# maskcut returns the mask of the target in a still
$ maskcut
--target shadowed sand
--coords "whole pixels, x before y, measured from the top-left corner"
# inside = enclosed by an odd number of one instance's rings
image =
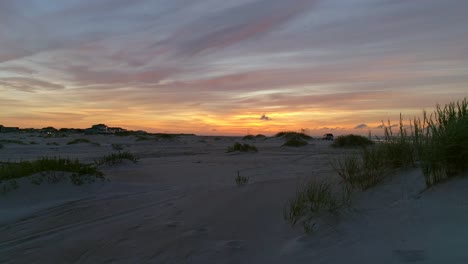
[[[172,140],[135,141],[134,137],[94,136],[72,136],[64,138],[42,138],[23,135],[5,134],[1,138],[37,141],[35,145],[6,144],[0,151],[0,161],[32,159],[43,156],[57,156],[75,158],[88,162],[113,152],[111,145],[118,143],[141,158],[137,165],[130,162],[102,169],[109,181],[75,186],[68,183],[33,185],[26,179],[19,180],[20,188],[0,196],[0,263],[467,263],[468,223],[468,179],[457,179],[421,193],[425,186],[420,170],[403,171],[385,183],[354,196],[350,207],[326,218],[314,233],[305,235],[300,227],[291,229],[283,218],[283,208],[287,200],[295,194],[297,186],[306,179],[325,178],[339,182],[328,161],[345,151],[329,147],[329,142],[315,140],[305,147],[297,148],[281,147],[283,140],[279,139],[248,141],[258,147],[259,153],[225,153],[226,148],[240,139],[225,137],[220,138],[185,136]],[[249,184],[240,188],[233,182],[238,172],[250,178]],[[77,137],[84,137],[101,145],[83,144],[69,145],[65,144]],[[45,145],[55,141],[60,145]]]

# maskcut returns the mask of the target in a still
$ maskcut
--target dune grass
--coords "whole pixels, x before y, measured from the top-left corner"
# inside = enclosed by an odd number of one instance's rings
[[[239,151],[237,152],[258,152],[258,150],[255,146],[247,144],[243,144],[239,143],[236,142],[233,146],[228,147],[226,151],[227,153]]]
[[[79,144],[86,143],[98,146],[101,144],[94,142],[93,142],[87,139],[79,138],[68,142],[67,145]]]
[[[315,220],[327,213],[334,213],[339,209],[349,203],[349,191],[346,189],[338,190],[334,190],[332,185],[330,183],[318,181],[309,181],[297,190],[295,197],[289,200],[284,207],[283,216],[287,223],[293,227],[300,223],[306,233],[312,232],[314,227],[316,224]]]
[[[464,100],[450,103],[444,106],[437,105],[435,111],[428,117],[425,112],[422,120],[415,119],[413,123],[414,139],[427,186],[431,186],[454,176],[463,174],[468,171],[468,101],[466,97]]]
[[[404,126],[402,117],[400,114],[399,131],[394,134],[391,124],[382,122],[385,136],[384,142],[373,146],[364,147],[357,155],[348,157],[341,161],[334,162],[333,167],[344,180],[354,187],[364,190],[375,185],[386,177],[394,169],[420,166],[425,177],[426,187],[430,187],[451,177],[468,172],[468,102],[466,98],[464,100],[450,103],[444,106],[437,105],[435,111],[429,115],[424,111],[422,119],[414,118],[408,126]]]
[[[20,178],[41,172],[56,171],[69,172],[76,173],[79,175],[89,175],[102,176],[103,174],[94,166],[88,164],[84,164],[77,160],[73,160],[66,158],[44,157],[39,159],[31,161],[11,162],[2,163],[0,166],[0,180],[7,180]]]
[[[335,140],[332,145],[334,147],[362,147],[374,144],[372,141],[367,138],[363,136],[351,134],[350,135],[346,135],[338,136]]]
[[[55,145],[56,146],[60,144],[56,142],[49,142],[45,144],[48,145]]]
[[[69,180],[76,185],[93,182],[97,179],[104,179],[103,173],[98,170],[96,166],[82,163],[78,160],[72,160],[67,158],[47,157],[43,157],[32,161],[10,162],[3,162],[0,166],[0,193],[3,194],[12,190],[18,188],[17,179],[27,177],[39,173],[40,175],[30,178],[32,184],[40,184],[45,180],[50,183],[57,183],[63,179],[63,172],[70,172]]]
[[[99,159],[95,160],[95,163],[97,166],[106,164],[109,165],[113,165],[118,164],[123,162],[123,160],[127,160],[131,161],[135,164],[139,159],[135,155],[127,151],[123,152],[113,153],[105,156]]]

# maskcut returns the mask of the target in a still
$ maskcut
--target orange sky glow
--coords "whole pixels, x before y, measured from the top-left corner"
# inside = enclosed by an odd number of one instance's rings
[[[280,131],[305,131],[313,136],[329,133],[381,134],[381,120],[397,123],[401,112],[406,120],[421,114],[423,110],[432,111],[437,103],[444,104],[468,97],[468,29],[467,2],[453,0],[377,1],[362,0],[344,1],[295,0],[173,1],[134,1],[114,0],[92,1],[1,1],[0,6],[0,125],[39,128],[47,126],[85,128],[98,123],[151,132],[192,133],[203,135],[217,135],[274,134]]]

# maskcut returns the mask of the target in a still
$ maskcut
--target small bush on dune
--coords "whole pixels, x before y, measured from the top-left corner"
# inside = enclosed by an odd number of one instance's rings
[[[242,140],[249,140],[262,139],[266,139],[266,136],[261,134],[256,134],[258,135],[247,135],[242,138]]]
[[[306,140],[311,139],[313,138],[303,133],[294,132],[290,131],[284,131],[276,134],[275,137],[283,137],[287,139],[296,138],[304,139]]]
[[[48,142],[50,143],[46,143],[46,145],[60,145],[56,142]]]
[[[179,135],[174,134],[158,133],[154,134],[152,134],[156,136],[156,138],[164,139],[169,140],[173,140],[179,137],[177,136]]]
[[[229,147],[228,148],[226,152],[233,152],[237,151],[242,152],[257,152],[258,150],[255,146],[246,144],[235,143],[233,146]]]
[[[143,141],[150,140],[153,139],[147,136],[140,135],[136,135],[136,141]]]
[[[26,145],[28,144],[24,142],[19,140],[15,140],[3,139],[4,140],[0,140],[0,143],[4,143],[9,144],[7,143],[16,144],[22,145]]]
[[[346,135],[338,136],[335,140],[332,146],[337,147],[361,147],[371,145],[373,144],[373,142],[367,138],[363,136],[350,134],[351,135]]]
[[[255,138],[255,136],[253,135],[247,135],[243,137],[242,140],[254,140]]]
[[[286,141],[282,146],[295,147],[299,147],[303,146],[308,145],[308,142],[302,139],[303,138],[291,138]]]

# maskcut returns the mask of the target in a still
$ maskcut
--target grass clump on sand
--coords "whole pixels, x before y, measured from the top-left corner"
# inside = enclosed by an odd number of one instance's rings
[[[303,146],[308,145],[308,142],[301,138],[297,137],[295,138],[290,138],[281,146],[295,147],[299,147]]]
[[[310,233],[317,223],[315,220],[327,213],[335,213],[340,208],[347,204],[349,200],[349,192],[346,190],[339,191],[333,190],[332,185],[326,182],[312,181],[307,183],[297,190],[295,197],[289,200],[286,205],[283,212],[284,220],[293,227],[300,223],[306,233]]]
[[[258,152],[258,150],[255,146],[247,144],[243,144],[239,143],[236,142],[233,146],[228,147],[227,151],[226,151],[227,153],[239,151],[240,152]]]
[[[42,176],[47,176],[47,182],[54,183],[60,181],[60,176],[57,176],[56,172],[71,172],[72,174],[70,177],[71,182],[78,185],[82,184],[86,181],[90,182],[97,178],[103,178],[102,172],[98,171],[96,167],[92,165],[82,163],[77,160],[73,160],[62,158],[54,158],[45,157],[32,161],[10,162],[0,164],[0,183],[2,183],[2,188],[3,192],[13,189],[17,187],[15,179],[26,177],[38,173],[42,173],[43,175],[32,179],[32,183],[39,184],[44,180]],[[90,175],[94,178],[89,178]]]
[[[249,177],[243,176],[241,176],[239,171],[238,170],[237,175],[235,178],[235,182],[239,188],[240,187],[241,187],[245,185],[249,182]]]
[[[109,155],[107,155],[95,161],[95,163],[97,166],[105,164],[110,165],[119,164],[120,162],[121,164],[124,159],[129,160],[135,163],[139,160],[135,155],[127,151],[125,152],[113,153]]]
[[[15,140],[3,139],[4,140],[0,140],[0,143],[4,143],[9,144],[7,143],[16,144],[22,145],[26,145],[28,144],[24,142],[19,140]]]
[[[56,145],[56,146],[60,144],[56,142],[49,142],[45,144],[48,145]]]
[[[350,134],[351,135],[346,135],[338,136],[335,140],[332,146],[337,147],[361,147],[371,145],[373,144],[373,142],[367,138],[363,136]]]
[[[71,145],[76,144],[86,143],[98,146],[101,144],[94,142],[93,142],[87,139],[79,138],[68,142],[67,145]]]
[[[389,165],[385,158],[385,153],[382,148],[363,148],[360,153],[352,155],[338,161],[332,162],[332,166],[345,183],[356,189],[365,190],[376,185],[383,180],[390,173],[392,166]]]

